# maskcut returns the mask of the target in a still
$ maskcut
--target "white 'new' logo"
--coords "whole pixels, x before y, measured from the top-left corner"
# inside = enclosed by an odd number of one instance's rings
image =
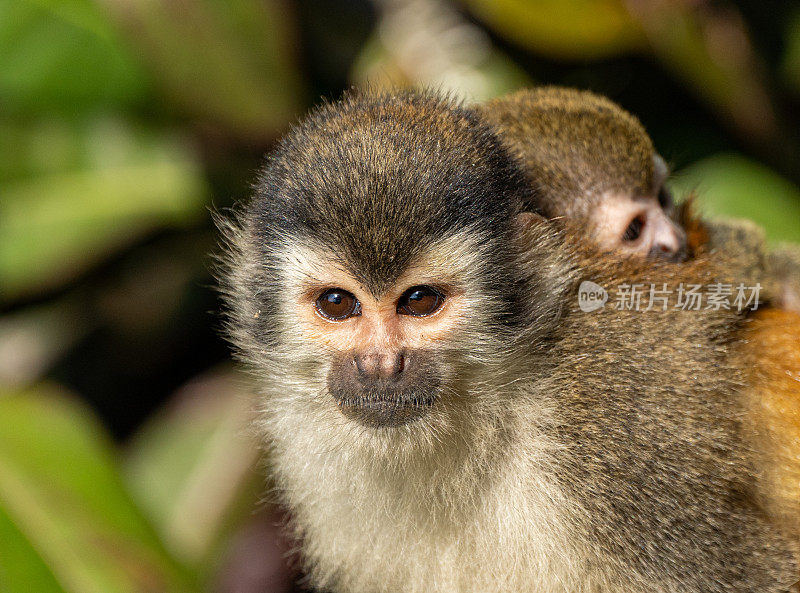
[[[591,281],[583,281],[579,287],[578,296],[579,306],[582,312],[592,312],[604,307],[608,299],[608,292],[601,286]]]

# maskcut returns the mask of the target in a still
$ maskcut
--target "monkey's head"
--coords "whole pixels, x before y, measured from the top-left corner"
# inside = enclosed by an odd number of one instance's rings
[[[651,140],[638,120],[610,100],[586,91],[554,87],[545,87],[513,93],[478,107],[479,112],[496,127],[509,148],[521,158],[530,179],[538,192],[538,204],[547,217],[564,217],[587,225],[589,233],[601,248],[634,255],[679,260],[685,257],[686,245],[685,231],[675,223],[675,206],[665,183],[668,173],[667,165],[655,151]]]
[[[446,100],[423,94],[378,95],[366,94],[321,107],[286,136],[257,180],[254,199],[229,230],[231,253],[223,280],[228,298],[231,335],[242,356],[262,379],[271,408],[319,431],[339,430],[367,434],[416,430],[413,426],[446,426],[468,409],[471,392],[488,393],[487,382],[501,381],[511,340],[519,340],[519,326],[539,328],[543,334],[554,316],[556,298],[546,298],[546,282],[538,272],[520,271],[514,240],[521,204],[529,200],[523,177],[491,131],[474,114]],[[520,289],[542,294],[542,306],[534,312],[518,311]]]

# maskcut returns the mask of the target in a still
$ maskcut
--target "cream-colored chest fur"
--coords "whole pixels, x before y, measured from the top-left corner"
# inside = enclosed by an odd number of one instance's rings
[[[416,450],[401,440],[376,439],[356,428],[326,433],[331,424],[321,417],[304,417],[299,408],[293,411],[285,407],[265,426],[273,439],[273,461],[284,496],[293,510],[315,586],[340,593],[472,593],[496,591],[571,593],[618,590],[610,585],[580,537],[581,510],[565,497],[554,476],[550,455],[555,445],[538,428],[546,422],[547,411],[531,397],[529,406],[516,405],[517,413],[501,427],[478,429],[474,417],[460,434],[454,420],[451,434]]]

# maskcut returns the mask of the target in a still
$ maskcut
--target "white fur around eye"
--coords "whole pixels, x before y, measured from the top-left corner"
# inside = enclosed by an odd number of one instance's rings
[[[650,247],[643,244],[645,235],[647,231],[647,220],[651,200],[635,199],[629,195],[607,192],[597,203],[590,216],[590,222],[592,238],[601,248],[609,250],[623,249],[637,252],[642,251],[642,255],[646,255]],[[627,242],[623,240],[626,230],[635,218],[641,218],[642,226],[639,238]]]

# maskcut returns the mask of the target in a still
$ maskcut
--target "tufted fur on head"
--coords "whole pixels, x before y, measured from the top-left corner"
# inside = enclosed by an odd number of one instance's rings
[[[253,201],[225,226],[228,249],[221,277],[228,308],[230,339],[254,375],[260,395],[260,426],[282,500],[290,508],[312,586],[340,593],[395,592],[668,593],[779,593],[797,580],[796,548],[753,504],[751,459],[740,438],[739,371],[728,362],[727,353],[741,318],[728,311],[619,311],[610,306],[589,314],[578,309],[577,290],[583,279],[612,289],[620,283],[706,283],[725,276],[709,254],[683,266],[616,258],[588,248],[580,228],[519,214],[535,201],[514,162],[488,127],[454,102],[424,93],[366,94],[321,107],[286,136],[259,177]],[[442,273],[465,294],[466,308],[447,342],[431,345],[443,387],[431,410],[416,421],[394,427],[368,427],[342,415],[327,390],[324,378],[334,352],[298,321],[292,306],[303,278],[325,275],[332,268],[354,276],[369,293],[380,295],[409,269]]]

